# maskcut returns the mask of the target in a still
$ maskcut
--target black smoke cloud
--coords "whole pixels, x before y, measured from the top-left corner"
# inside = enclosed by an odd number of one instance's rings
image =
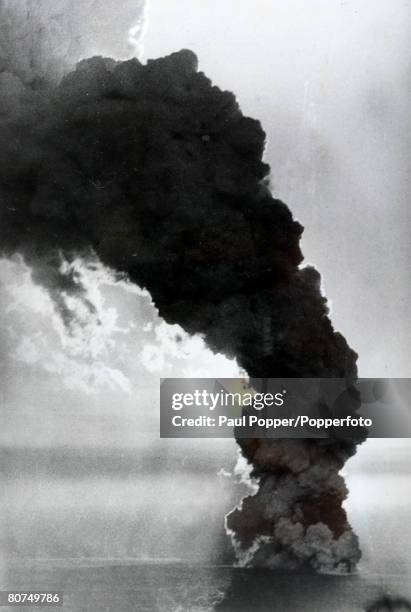
[[[50,292],[68,325],[70,314],[58,295],[83,292],[76,278],[67,276],[62,267],[62,259],[98,257],[108,267],[149,290],[161,316],[169,323],[177,323],[191,334],[201,334],[212,349],[234,358],[253,377],[356,377],[356,354],[330,324],[326,300],[321,294],[319,273],[311,267],[301,268],[302,256],[299,245],[302,229],[285,204],[271,196],[267,180],[269,168],[262,160],[266,137],[258,121],[243,116],[232,93],[218,90],[198,68],[195,54],[185,50],[143,65],[136,59],[124,62],[96,57],[81,61],[74,72],[67,74],[58,86],[46,85],[46,81],[28,83],[11,70],[1,73],[0,161],[2,169],[0,184],[0,248],[5,257],[19,252],[33,269],[33,278]],[[355,451],[355,442],[241,440],[242,451],[259,480],[259,489],[226,519],[240,563],[276,567],[308,565],[320,570],[351,569],[359,558],[358,544],[341,506],[347,492],[338,471]]]

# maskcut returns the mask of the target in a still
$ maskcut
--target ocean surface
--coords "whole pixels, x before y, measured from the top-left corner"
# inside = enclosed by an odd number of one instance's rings
[[[28,562],[9,568],[7,575],[7,588],[37,589],[64,591],[64,610],[68,612],[212,612],[274,612],[356,612],[367,610],[368,606],[385,595],[411,597],[411,585],[407,576],[396,573],[396,568],[390,568],[391,573],[384,576],[360,571],[356,575],[342,576],[302,574],[282,574],[259,570],[241,569],[223,566],[203,566],[174,562],[127,563],[115,564],[96,560],[88,566],[79,560]],[[32,607],[12,607],[3,609],[28,611],[39,609]]]
[[[365,464],[363,471],[351,472],[348,477],[350,494],[345,504],[351,522],[360,539],[363,555],[357,574],[344,576],[276,573],[260,570],[235,568],[215,558],[224,552],[223,516],[234,505],[234,494],[228,480],[188,461],[181,464],[179,473],[175,468],[161,465],[157,472],[134,468],[131,461],[120,467],[110,458],[102,473],[100,456],[94,462],[77,459],[84,476],[70,458],[55,456],[46,471],[40,456],[12,455],[8,461],[12,468],[4,485],[0,507],[0,551],[0,590],[64,591],[64,612],[301,612],[365,612],[372,603],[385,596],[411,599],[411,479],[408,454],[396,457],[378,446],[380,454],[396,464],[385,470],[383,462],[373,473]],[[2,607],[0,611],[57,610],[62,608]]]

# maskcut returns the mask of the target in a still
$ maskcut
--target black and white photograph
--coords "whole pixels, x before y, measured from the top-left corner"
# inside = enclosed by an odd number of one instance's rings
[[[411,1],[401,0],[0,0],[0,610],[92,612],[411,612],[411,209]]]

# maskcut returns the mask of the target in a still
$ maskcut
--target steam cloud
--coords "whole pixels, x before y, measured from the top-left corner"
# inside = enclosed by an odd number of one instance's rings
[[[270,169],[262,160],[265,136],[259,122],[243,116],[233,94],[216,88],[198,69],[194,53],[185,50],[143,65],[136,59],[122,62],[96,57],[83,61],[57,85],[53,85],[55,71],[29,74],[14,56],[4,56],[0,76],[0,249],[5,257],[20,253],[33,270],[33,278],[50,292],[68,327],[71,316],[63,297],[85,291],[67,264],[76,257],[94,258],[149,290],[161,316],[170,324],[178,323],[191,334],[201,334],[213,350],[235,358],[251,377],[356,377],[356,354],[332,327],[318,272],[312,267],[301,268],[300,236],[303,228],[293,218],[286,205],[272,197],[266,180]],[[350,528],[342,503],[348,493],[339,471],[356,449],[355,442],[332,440],[252,440],[238,440],[259,489],[227,516],[227,524],[240,564],[293,568],[308,566],[321,571],[352,570],[360,556],[357,539]],[[93,305],[83,298],[93,315]]]

